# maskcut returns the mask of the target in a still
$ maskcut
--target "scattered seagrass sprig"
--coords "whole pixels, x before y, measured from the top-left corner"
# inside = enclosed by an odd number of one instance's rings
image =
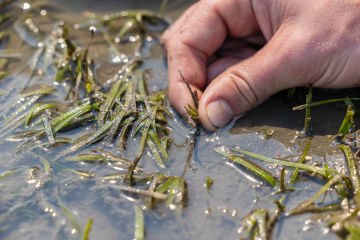
[[[102,16],[99,22],[103,25],[108,26],[114,33],[115,31],[116,42],[124,41],[124,39],[128,34],[132,34],[136,33],[144,35],[154,36],[154,34],[150,31],[148,27],[149,25],[161,27],[157,31],[162,31],[170,24],[164,17],[157,13],[147,10],[128,10]]]
[[[190,85],[186,79],[185,79],[180,70],[179,69],[179,73],[189,92],[191,96],[193,103],[193,105],[192,106],[189,102],[187,106],[185,106],[186,113],[188,114],[188,123],[193,127],[199,128],[200,126],[200,121],[199,117],[198,110],[199,99],[198,94],[196,90],[194,91],[192,90]]]
[[[294,191],[293,187],[296,183],[298,174],[301,172],[320,176],[326,182],[319,191],[310,199],[302,202],[294,208],[286,213],[289,216],[307,213],[313,213],[317,214],[310,220],[324,221],[329,231],[334,232],[342,239],[360,239],[360,226],[359,222],[360,202],[360,183],[359,170],[357,165],[359,156],[359,150],[358,145],[354,143],[357,137],[357,132],[354,131],[354,125],[355,107],[351,101],[358,101],[360,98],[353,98],[333,99],[317,102],[312,102],[312,90],[310,86],[308,95],[306,97],[306,104],[293,108],[293,110],[306,110],[305,123],[305,133],[309,129],[311,116],[310,111],[311,107],[336,102],[344,102],[348,106],[345,117],[338,131],[337,140],[343,144],[339,146],[345,157],[345,161],[348,167],[348,173],[343,175],[332,169],[325,162],[323,167],[312,165],[304,162],[310,148],[311,138],[309,139],[304,152],[298,162],[287,161],[271,158],[236,148],[230,149],[224,147],[220,147],[214,150],[222,155],[230,161],[235,162],[253,174],[267,182],[274,187],[279,185],[280,190],[274,193],[281,194],[287,191]],[[271,239],[271,231],[278,218],[278,215],[270,221],[268,211],[262,208],[254,210],[243,219],[241,230],[245,238]],[[262,167],[254,163],[253,159],[282,166],[281,179],[277,181],[273,174]],[[323,202],[325,198],[321,201],[317,200],[331,190],[337,194],[337,199],[325,204]],[[290,188],[286,188],[285,181],[285,167],[293,170],[289,184]],[[285,208],[282,203],[278,201],[278,213],[281,206],[281,212],[285,212]]]
[[[140,142],[138,156],[140,158],[144,151],[146,144],[155,156],[158,166],[162,169],[166,169],[163,159],[168,159],[167,150],[170,142],[168,136],[171,130],[166,127],[167,117],[171,117],[171,113],[169,112],[164,104],[164,94],[161,92],[153,95],[149,94],[146,87],[144,73],[142,70],[135,70],[120,77],[114,83],[107,94],[103,94],[103,100],[99,101],[100,105],[97,116],[97,130],[76,140],[73,146],[66,151],[69,153],[78,150],[88,145],[103,139],[108,142],[112,142],[118,138],[117,143],[120,150],[125,150],[126,146],[126,136],[134,137],[140,134]],[[129,69],[134,68],[130,64]]]
[[[189,135],[190,141],[188,148],[188,152],[186,160],[186,164],[184,165],[184,169],[182,175],[183,176],[184,176],[188,167],[194,171],[194,170],[191,164],[192,157],[197,144],[198,138],[200,135],[200,120],[198,111],[199,99],[197,91],[193,91],[190,85],[186,79],[185,79],[180,70],[179,71],[180,77],[181,77],[188,90],[193,102],[192,106],[189,102],[186,107],[185,105],[185,110],[187,114],[186,119],[188,123],[188,124],[192,126],[192,129]]]
[[[26,108],[22,107],[7,119],[10,119],[22,113],[24,114],[18,119],[27,127],[26,131],[16,133],[10,138],[14,140],[25,139],[25,142],[20,145],[21,150],[39,140],[45,139],[41,146],[52,146],[58,142],[74,144],[65,151],[65,155],[102,140],[110,143],[116,140],[120,151],[124,151],[126,147],[126,141],[129,137],[133,138],[140,136],[139,152],[135,161],[136,165],[143,153],[146,146],[148,146],[160,169],[165,170],[166,168],[164,161],[169,158],[168,149],[171,143],[170,130],[166,125],[172,114],[168,111],[164,92],[149,93],[146,81],[147,73],[143,70],[138,69],[142,61],[141,59],[134,59],[125,65],[118,74],[114,76],[108,89],[100,89],[95,80],[94,63],[88,56],[91,40],[84,50],[78,47],[69,39],[67,26],[63,26],[61,30],[61,39],[65,44],[62,54],[56,54],[57,60],[53,59],[52,64],[56,64],[58,69],[55,79],[57,82],[70,81],[70,87],[67,97],[72,105],[56,102],[37,102],[42,95],[55,92],[54,88],[43,84],[42,88],[36,89],[37,85],[28,88],[35,88],[35,93],[22,95],[26,98],[30,98]],[[61,132],[67,131],[90,123],[96,123],[95,131],[88,133],[74,141],[60,137]],[[81,90],[85,90],[85,94],[80,94]],[[39,90],[39,94],[34,94]]]
[[[251,158],[281,166],[295,169],[289,183],[291,187],[295,182],[298,171],[304,171],[312,174],[321,176],[326,182],[320,190],[310,199],[301,203],[286,214],[290,215],[294,215],[306,213],[317,213],[316,218],[326,221],[329,230],[335,232],[344,239],[356,239],[360,237],[358,230],[359,229],[360,195],[360,179],[355,155],[349,147],[345,145],[340,145],[340,149],[343,151],[348,168],[349,174],[343,175],[325,165],[323,168],[309,164],[305,164],[301,161],[297,162],[288,161],[270,158],[265,156],[239,149],[228,149],[224,147],[217,148],[216,151],[231,161],[235,162],[260,178],[268,182],[271,186],[275,187],[276,185],[285,186],[284,177],[284,171],[282,171],[281,181],[277,182],[276,178],[269,172],[253,162]],[[262,239],[270,239],[269,232],[271,232],[272,225],[276,223],[277,217],[269,225],[269,213],[264,209],[256,209],[243,219],[242,226],[245,236],[258,236]],[[332,189],[335,191],[338,199],[334,202],[327,204],[315,203],[324,193]],[[306,154],[309,147],[309,141],[301,160]],[[284,190],[275,192],[276,193],[284,193]],[[283,208],[282,204],[276,203]]]
[[[95,33],[93,29],[90,30],[91,37],[89,42],[87,46],[84,50],[79,50],[69,38],[68,27],[64,24],[62,31],[62,36],[63,40],[66,44],[66,52],[61,59],[58,64],[58,68],[56,76],[55,81],[58,82],[70,81],[70,87],[66,96],[65,100],[69,99],[70,101],[78,103],[80,100],[80,94],[79,92],[82,85],[85,90],[85,97],[89,97],[94,91],[100,88],[97,84],[95,78],[95,63],[88,55],[92,40]]]
[[[272,239],[272,235],[275,223],[279,220],[278,219],[285,209],[283,205],[284,199],[283,197],[279,199],[281,200],[275,201],[276,207],[274,215],[271,217],[269,212],[265,209],[261,208],[255,209],[245,216],[242,221],[241,226],[238,231],[241,235],[241,240],[246,239],[260,239],[265,240]]]
[[[149,11],[128,11],[106,16],[99,21],[111,35],[112,41],[119,44],[129,41],[139,42],[136,57],[128,57],[131,61],[123,66],[123,71],[115,76],[107,87],[101,87],[96,80],[96,64],[89,54],[95,27],[90,29],[91,37],[86,47],[80,47],[70,39],[69,28],[65,25],[55,24],[50,34],[43,30],[38,20],[40,9],[36,3],[31,0],[18,15],[8,11],[14,2],[21,4],[15,0],[2,0],[0,4],[0,51],[5,44],[9,36],[3,29],[8,26],[28,45],[32,47],[34,53],[28,64],[20,72],[28,70],[29,79],[25,79],[24,90],[20,92],[22,99],[7,112],[3,113],[4,119],[0,124],[6,131],[1,133],[1,137],[22,142],[17,150],[29,151],[41,147],[49,148],[59,144],[68,144],[65,154],[72,153],[100,141],[108,143],[116,142],[119,150],[125,151],[128,138],[138,138],[139,147],[136,159],[132,160],[117,155],[100,148],[91,148],[89,153],[63,158],[59,161],[53,161],[41,156],[37,156],[43,165],[43,176],[51,175],[57,171],[66,171],[82,179],[94,178],[98,173],[73,169],[61,163],[63,159],[67,161],[93,163],[109,162],[121,170],[111,175],[103,176],[103,180],[123,178],[123,183],[114,185],[117,190],[143,198],[145,206],[150,210],[161,203],[171,210],[185,207],[187,203],[187,181],[181,177],[165,175],[164,173],[144,173],[144,169],[136,165],[147,148],[152,153],[161,171],[165,173],[166,165],[165,160],[169,158],[168,150],[171,144],[170,129],[166,126],[171,114],[168,110],[164,92],[150,93],[146,82],[147,72],[138,68],[143,59],[138,59],[145,41],[157,40],[157,36],[154,32],[161,32],[168,24],[162,15]],[[59,188],[57,194],[59,208],[80,239],[88,239],[93,223],[93,218],[88,218],[87,225],[79,224],[70,211],[71,206],[62,201]],[[136,207],[135,239],[144,239],[144,218],[141,208]],[[63,133],[86,126],[92,126],[93,131],[75,140],[63,137]],[[2,51],[0,60],[0,79],[7,77],[6,67],[10,61],[6,55],[11,51]],[[66,98],[59,101],[55,91],[64,87],[67,91]],[[0,179],[28,169],[20,168],[3,173]],[[41,167],[33,167],[33,171],[41,172]],[[54,85],[49,84],[49,79],[56,81]],[[125,183],[128,178],[131,187]],[[32,84],[36,80],[42,84]],[[14,134],[14,130],[24,130]],[[37,155],[38,151],[30,153]]]
[[[136,195],[145,197],[144,202],[144,206],[148,209],[153,209],[157,207],[160,203],[164,203],[164,206],[172,210],[177,209],[183,209],[187,204],[187,193],[188,195],[187,184],[185,178],[176,176],[168,176],[162,173],[156,173],[137,172],[133,174],[133,186],[115,185],[111,186],[120,190]],[[123,182],[126,177],[126,173],[116,173],[103,176],[102,179],[105,181],[119,181]]]
[[[97,98],[84,101],[75,106],[69,108],[62,112],[55,111],[50,114],[43,113],[47,109],[57,109],[57,105],[50,103],[38,103],[27,109],[19,119],[26,125],[33,121],[32,127],[25,131],[17,133],[10,138],[15,139],[25,138],[34,142],[33,138],[40,139],[46,136],[48,140],[47,144],[52,145],[56,143],[57,136],[61,131],[65,131],[89,122],[97,122],[97,128],[94,132],[88,133],[81,137],[75,140],[73,145],[67,150],[65,154],[76,151],[84,147],[104,139],[109,142],[112,142],[118,138],[117,143],[120,150],[125,150],[127,137],[134,137],[140,134],[140,140],[138,156],[140,158],[144,151],[145,146],[148,146],[151,151],[154,155],[158,166],[162,169],[166,168],[163,160],[169,158],[167,151],[171,140],[168,136],[171,130],[165,126],[171,114],[167,109],[165,104],[164,93],[149,94],[145,82],[144,70],[133,70],[135,65],[130,65],[126,74],[115,81],[108,93],[103,93],[101,99]],[[30,99],[29,105],[34,104],[40,96],[36,95],[36,99]],[[8,119],[14,118],[11,114]],[[36,121],[35,118],[42,119]]]
[[[127,10],[99,16],[93,14],[89,14],[89,20],[84,23],[78,25],[79,28],[86,28],[92,26],[94,26],[102,31],[105,39],[110,46],[110,52],[119,56],[123,56],[122,51],[120,51],[121,45],[129,43],[135,43],[133,56],[138,57],[143,56],[143,49],[147,42],[152,42],[159,43],[159,34],[165,30],[171,22],[160,13],[148,10],[140,9],[138,10]]]

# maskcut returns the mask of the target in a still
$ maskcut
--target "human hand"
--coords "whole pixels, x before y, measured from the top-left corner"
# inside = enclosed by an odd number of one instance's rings
[[[179,113],[186,116],[185,106],[192,103],[191,97],[178,71],[180,70],[193,89],[198,91],[200,100],[198,109],[202,126],[211,131],[224,126],[234,117],[243,114],[276,92],[293,87],[311,85],[315,87],[339,88],[360,86],[360,73],[358,65],[360,64],[360,1],[350,0],[202,0],[190,7],[163,35],[161,40],[167,51],[170,101]],[[264,44],[259,50],[255,47]]]

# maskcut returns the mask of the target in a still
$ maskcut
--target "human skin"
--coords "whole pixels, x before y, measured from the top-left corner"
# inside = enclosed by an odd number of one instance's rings
[[[181,115],[186,116],[185,106],[192,101],[190,94],[179,73],[179,69],[194,91],[196,89],[200,97],[198,110],[202,126],[211,131],[223,127],[233,118],[243,114],[277,92],[288,88],[300,86],[310,86],[328,88],[344,88],[360,86],[360,1],[350,0],[201,0],[190,7],[163,35],[161,40],[167,52],[170,102]]]

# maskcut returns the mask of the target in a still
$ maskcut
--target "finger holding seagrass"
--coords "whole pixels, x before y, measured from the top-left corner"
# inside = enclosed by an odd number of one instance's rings
[[[235,117],[243,114],[275,93],[284,89],[299,86],[307,86],[333,88],[355,87],[360,85],[360,79],[358,75],[357,64],[360,59],[360,33],[353,28],[360,23],[360,10],[354,2],[336,0],[328,4],[328,0],[292,1],[282,0],[278,1],[222,0],[204,0],[193,5],[170,30],[163,35],[162,41],[167,51],[170,101],[181,115],[186,116],[185,106],[191,102],[191,97],[176,71],[181,70],[191,87],[199,92],[199,114],[202,125],[209,130],[214,130],[225,125]],[[217,52],[225,43],[225,39],[230,38],[246,39],[255,38],[261,36],[266,41],[265,45],[246,58],[241,60],[225,61],[225,57],[218,56]],[[212,79],[209,75],[217,77]]]

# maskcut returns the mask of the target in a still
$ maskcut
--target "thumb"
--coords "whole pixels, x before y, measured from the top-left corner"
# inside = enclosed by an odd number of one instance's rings
[[[306,79],[309,79],[309,73],[306,68],[306,59],[309,58],[298,52],[303,48],[295,43],[300,41],[290,41],[289,37],[275,36],[260,50],[255,54],[246,60],[236,63],[214,79],[207,87],[202,96],[199,103],[199,113],[202,126],[211,131],[213,131],[224,126],[235,117],[243,114],[275,93],[288,88],[307,84]]]

